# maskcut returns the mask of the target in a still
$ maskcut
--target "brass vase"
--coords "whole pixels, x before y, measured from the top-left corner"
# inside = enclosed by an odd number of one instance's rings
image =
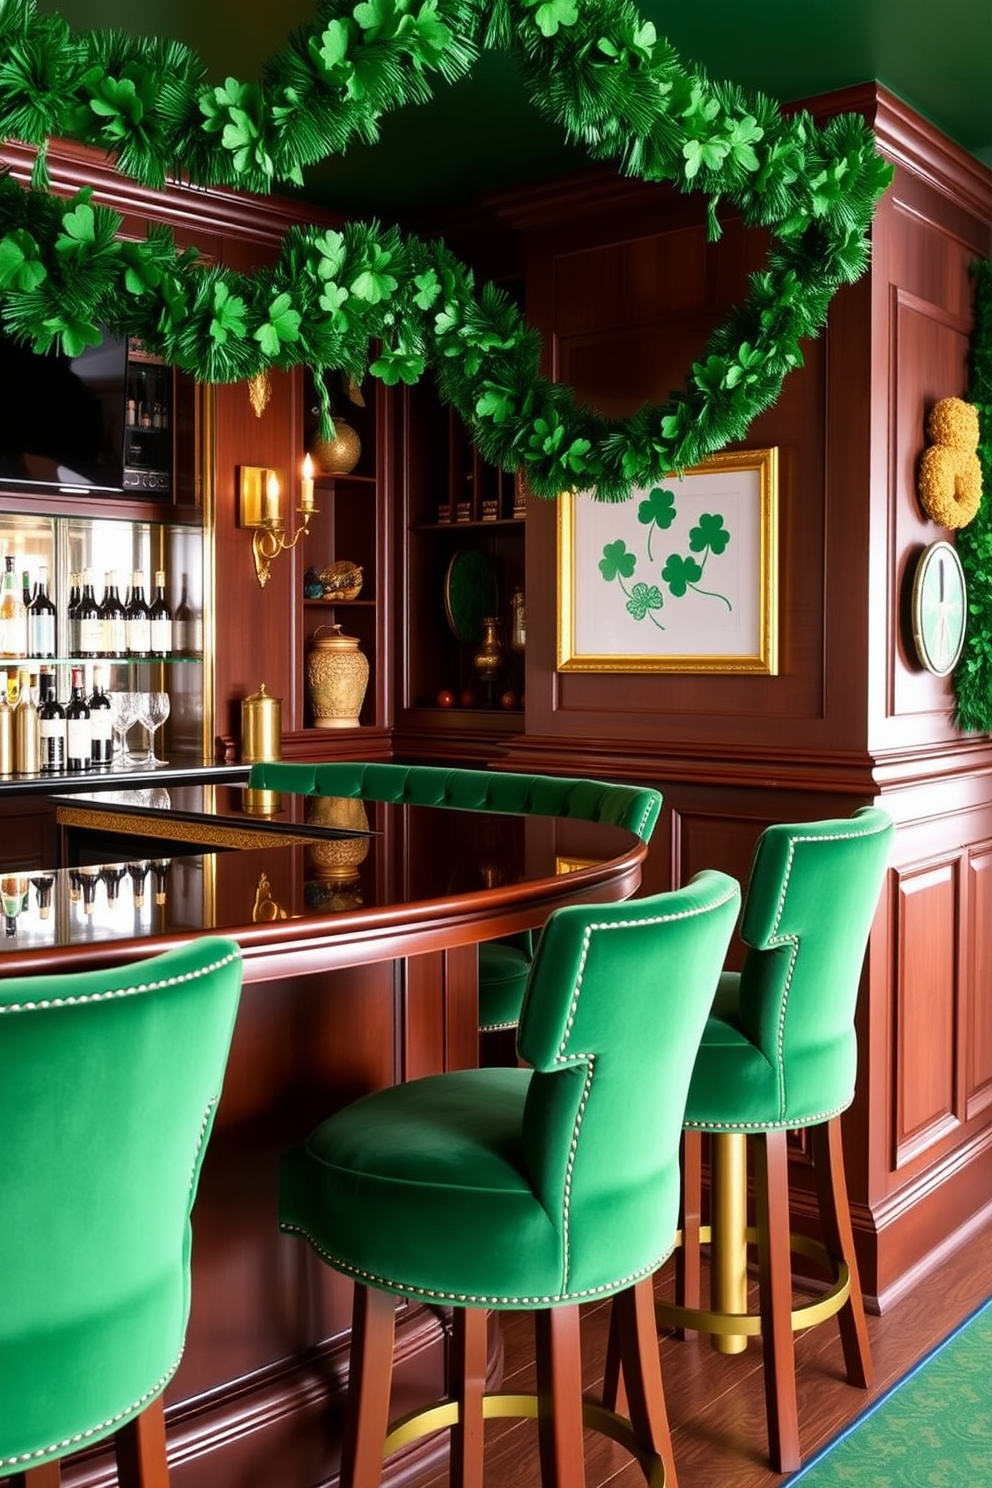
[[[310,453],[317,470],[324,475],[342,475],[350,473],[358,463],[362,449],[360,437],[356,430],[342,418],[334,417],[334,437],[329,440],[318,439],[313,443]]]
[[[473,656],[473,666],[486,691],[486,705],[492,705],[494,684],[504,668],[506,654],[501,631],[500,617],[490,616],[481,618],[482,636],[479,646]]]

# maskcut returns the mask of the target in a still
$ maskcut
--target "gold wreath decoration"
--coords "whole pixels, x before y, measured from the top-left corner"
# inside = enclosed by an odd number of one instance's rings
[[[982,472],[977,453],[980,432],[978,409],[960,398],[940,399],[933,407],[927,421],[927,433],[931,442],[921,458],[917,484],[919,498],[924,509],[932,519],[951,529],[963,528],[973,520],[978,510],[982,494]]]

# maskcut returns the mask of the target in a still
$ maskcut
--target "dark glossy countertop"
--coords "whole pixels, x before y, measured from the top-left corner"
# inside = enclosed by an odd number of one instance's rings
[[[149,768],[140,762],[125,769],[108,767],[58,776],[40,773],[30,775],[16,774],[0,777],[0,800],[7,796],[64,794],[105,789],[134,788],[196,782],[237,782],[247,780],[250,764],[224,764],[213,761],[198,761],[184,760]]]

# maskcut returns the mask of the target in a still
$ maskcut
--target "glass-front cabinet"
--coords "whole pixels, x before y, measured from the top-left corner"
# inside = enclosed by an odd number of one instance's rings
[[[126,771],[161,763],[200,763],[208,754],[204,675],[204,543],[200,524],[127,515],[62,515],[38,511],[39,498],[17,501],[20,510],[0,510],[0,674],[5,673],[6,699],[0,699],[0,774],[10,782],[41,775],[53,781],[104,771]],[[87,722],[89,738],[80,743]]]

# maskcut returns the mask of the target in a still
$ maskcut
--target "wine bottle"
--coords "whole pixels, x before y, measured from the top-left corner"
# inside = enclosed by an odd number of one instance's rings
[[[80,576],[78,572],[72,572],[70,576],[70,584],[66,615],[67,627],[67,639],[68,655],[74,657],[79,655],[79,616],[80,594]]]
[[[42,564],[33,598],[27,612],[28,654],[33,658],[53,658],[56,654],[56,607],[48,593],[48,567]]]
[[[8,701],[8,689],[7,672],[0,669],[0,778],[12,775],[15,769],[14,712]]]
[[[87,771],[91,764],[91,744],[90,711],[86,699],[84,685],[84,670],[75,666],[72,670],[72,691],[70,700],[66,707],[67,741],[67,767],[69,771]]]
[[[103,599],[100,608],[100,614],[103,636],[103,655],[110,657],[122,657],[126,652],[125,610],[120,598],[118,586],[118,577],[116,571],[111,571],[106,574]]]
[[[120,884],[127,875],[127,868],[121,864],[103,865],[100,875],[106,885],[106,889],[108,905],[113,906],[118,902]]]
[[[37,874],[31,876],[31,881],[34,885],[38,908],[39,918],[46,921],[50,916],[54,883],[54,874]]]
[[[161,906],[166,904],[168,880],[171,867],[170,860],[152,860],[151,869],[155,882],[154,901],[156,905]]]
[[[22,569],[22,599],[26,615],[30,608],[35,592],[32,586],[30,571],[27,569]]]
[[[43,773],[61,774],[66,770],[67,746],[67,724],[65,708],[57,701],[55,674],[49,670],[41,673],[41,701],[39,713],[40,768]]]
[[[193,633],[194,617],[188,598],[188,585],[187,576],[183,573],[180,599],[173,614],[173,650],[175,655],[184,657],[193,654]]]
[[[96,901],[97,887],[100,880],[100,868],[88,866],[78,869],[82,892],[84,913],[89,917],[94,913]]]
[[[137,570],[132,573],[131,591],[125,610],[125,637],[127,654],[131,656],[147,656],[151,650],[151,637],[149,611],[144,596],[144,579],[141,571]]]
[[[166,597],[164,571],[158,570],[155,574],[155,591],[149,610],[151,641],[151,654],[158,657],[169,657],[173,651],[172,624],[172,612]]]
[[[6,555],[2,594],[0,598],[0,656],[6,659],[23,659],[27,654],[27,618],[23,600],[16,587],[15,560],[12,555]]]
[[[134,861],[127,864],[127,871],[131,881],[134,908],[140,909],[144,903],[145,880],[149,869],[148,863],[143,861]]]
[[[37,674],[22,668],[20,672],[19,694],[15,715],[15,764],[18,772],[25,775],[37,775],[40,770],[40,745],[39,716],[37,700]]]
[[[112,716],[111,703],[105,689],[104,671],[103,667],[94,667],[93,691],[88,701],[90,720],[91,762],[94,767],[110,766],[113,757]]]
[[[82,657],[96,657],[102,653],[103,634],[102,617],[93,586],[92,570],[86,568],[83,573],[83,585],[78,610],[79,641],[78,655]]]

